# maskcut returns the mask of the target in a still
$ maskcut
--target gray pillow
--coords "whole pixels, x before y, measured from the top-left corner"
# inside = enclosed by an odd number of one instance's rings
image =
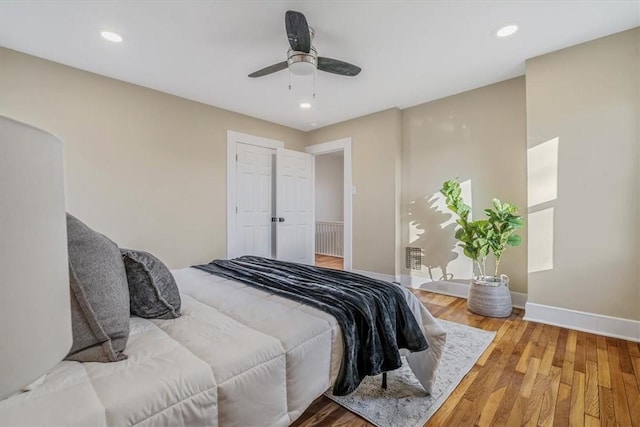
[[[73,342],[72,347],[66,359],[83,362],[112,362],[126,359],[124,352],[129,333],[129,294],[124,264],[118,246],[106,237],[94,231],[71,215],[67,213],[67,226],[71,298]]]
[[[126,271],[129,289],[131,314],[145,318],[169,319],[179,317],[181,302],[180,295],[174,278],[164,263],[154,256],[146,252],[121,249]]]

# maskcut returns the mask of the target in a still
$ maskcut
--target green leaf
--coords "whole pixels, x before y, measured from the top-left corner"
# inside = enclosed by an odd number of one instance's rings
[[[506,222],[516,229],[521,227],[524,225],[524,221],[522,217],[518,216],[516,216],[511,218]]]
[[[473,250],[468,247],[464,247],[464,249],[463,251],[465,255],[473,260],[476,260],[476,254],[474,250]]]
[[[500,200],[496,198],[495,197],[492,201],[492,203],[496,210],[500,211],[503,209]]]
[[[521,236],[514,234],[509,236],[506,243],[507,243],[507,245],[514,247],[520,245],[522,241],[522,240]]]

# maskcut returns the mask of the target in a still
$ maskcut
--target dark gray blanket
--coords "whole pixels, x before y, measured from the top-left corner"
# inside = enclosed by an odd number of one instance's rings
[[[244,256],[231,260],[215,260],[210,263],[193,267],[215,275],[239,281],[262,290],[312,306],[334,316],[342,330],[344,346],[343,360],[333,390],[333,395],[345,395],[354,391],[366,375],[374,375],[399,368],[402,364],[399,349],[405,348],[411,351],[421,351],[427,349],[428,345],[419,325],[407,304],[402,290],[393,284],[349,272],[279,261],[253,256]]]

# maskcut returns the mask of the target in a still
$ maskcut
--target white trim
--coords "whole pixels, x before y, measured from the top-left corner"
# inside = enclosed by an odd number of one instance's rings
[[[237,255],[235,253],[236,208],[237,202],[236,185],[236,144],[240,142],[246,144],[275,149],[280,148],[284,148],[284,142],[247,134],[240,133],[235,131],[227,130],[227,221],[227,258],[232,258]]]
[[[389,282],[393,282],[396,280],[396,276],[380,273],[367,271],[352,269],[351,271],[354,273],[360,274],[374,279],[381,280]]]
[[[563,308],[527,302],[526,307],[524,320],[547,324],[605,336],[628,340],[636,342],[640,342],[640,321],[615,317]]]
[[[343,162],[344,166],[343,175],[344,186],[343,188],[344,206],[343,223],[344,221],[343,254],[343,268],[348,271],[352,271],[352,257],[353,203],[353,188],[352,165],[352,139],[349,137],[329,142],[307,146],[304,151],[315,156],[334,152],[343,151]]]
[[[469,284],[465,283],[449,281],[434,281],[424,277],[405,275],[401,275],[401,284],[406,287],[424,290],[431,292],[452,296],[463,298],[468,298]],[[512,307],[524,309],[527,301],[527,294],[511,291]]]

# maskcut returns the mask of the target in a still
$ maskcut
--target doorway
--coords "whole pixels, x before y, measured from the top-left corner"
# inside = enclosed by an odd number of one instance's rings
[[[354,190],[352,184],[351,137],[306,147],[306,151],[315,156],[316,179],[315,188],[316,219],[315,226],[315,241],[316,265],[347,270],[352,270],[352,197]]]
[[[344,266],[344,198],[343,194],[344,188],[344,161],[343,151],[315,155],[315,265],[342,270]]]
[[[227,258],[231,259],[243,255],[253,255],[287,261],[309,264],[314,264],[314,242],[313,180],[314,160],[313,156],[307,153],[284,149],[284,142],[228,131],[227,138]]]

